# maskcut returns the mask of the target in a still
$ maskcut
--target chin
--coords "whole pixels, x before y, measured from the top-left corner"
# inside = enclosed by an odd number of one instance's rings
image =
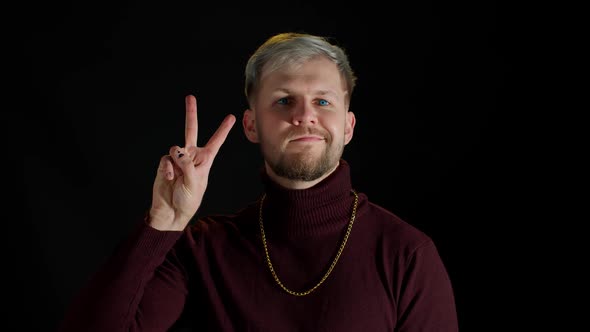
[[[316,155],[309,153],[290,153],[282,155],[282,157],[274,163],[269,163],[269,165],[273,171],[277,175],[291,180],[312,181],[317,179],[332,171],[339,161],[339,158],[335,158],[325,154]]]

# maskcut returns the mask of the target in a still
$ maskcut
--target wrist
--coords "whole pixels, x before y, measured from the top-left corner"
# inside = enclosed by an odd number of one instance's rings
[[[178,221],[176,219],[174,211],[169,211],[158,209],[152,207],[149,212],[148,216],[147,223],[151,227],[161,231],[181,231],[184,227],[179,225]]]
[[[186,227],[190,220],[192,216],[185,215],[176,211],[169,209],[159,209],[152,207],[149,212],[148,217],[147,224],[152,227],[158,230],[165,231],[182,231]]]

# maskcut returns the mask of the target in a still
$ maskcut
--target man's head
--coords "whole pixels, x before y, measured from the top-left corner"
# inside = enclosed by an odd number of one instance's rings
[[[282,33],[273,36],[266,40],[256,51],[250,58],[245,69],[245,91],[246,97],[251,107],[254,98],[259,87],[263,70],[268,73],[285,66],[296,66],[318,56],[323,56],[328,58],[336,65],[346,84],[347,96],[347,100],[349,103],[356,81],[356,77],[350,66],[347,56],[343,49],[331,43],[325,38],[313,35],[298,33]]]
[[[272,37],[260,46],[248,62],[245,73],[246,77],[245,91],[250,108],[244,112],[243,124],[246,135],[251,142],[260,143],[267,171],[271,177],[287,187],[304,188],[309,187],[322,180],[336,168],[341,157],[344,146],[351,140],[355,122],[354,114],[349,111],[350,101],[356,78],[342,49],[317,36],[293,33],[284,33]]]

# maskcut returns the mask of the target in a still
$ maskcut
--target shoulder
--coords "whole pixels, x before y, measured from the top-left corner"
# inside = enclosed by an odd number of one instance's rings
[[[370,201],[365,196],[359,214],[359,219],[363,223],[365,228],[371,233],[381,245],[388,248],[389,250],[404,254],[404,256],[409,256],[413,255],[415,251],[425,247],[433,246],[433,242],[430,236],[423,231],[402,218],[390,210]]]

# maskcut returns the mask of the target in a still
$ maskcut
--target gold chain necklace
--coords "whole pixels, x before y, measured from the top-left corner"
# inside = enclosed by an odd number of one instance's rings
[[[263,245],[266,257],[266,262],[274,279],[283,290],[292,295],[299,296],[304,296],[309,294],[318,288],[329,276],[336,264],[346,244],[352,228],[356,215],[358,200],[358,195],[355,190],[351,190],[355,197],[355,199],[352,214],[343,240],[333,261],[328,270],[319,282],[313,287],[307,291],[299,292],[293,291],[287,288],[280,280],[273,267],[270,257],[265,235],[262,214],[263,203],[266,196],[266,193],[262,196],[259,211],[259,221]]]

